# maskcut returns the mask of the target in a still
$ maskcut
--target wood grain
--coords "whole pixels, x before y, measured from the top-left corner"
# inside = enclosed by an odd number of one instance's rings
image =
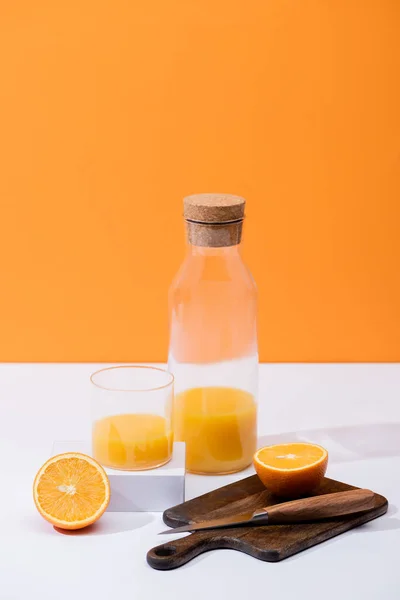
[[[369,510],[355,515],[328,519],[319,522],[276,525],[232,527],[228,529],[197,532],[180,539],[170,541],[149,551],[147,555],[147,563],[155,569],[168,570],[181,566],[200,554],[213,549],[226,548],[238,550],[264,561],[277,562],[380,516],[387,512],[388,502],[383,496],[374,493],[374,506]],[[267,491],[257,476],[252,476],[199,497],[167,510],[163,514],[164,521],[168,526],[176,527],[195,522],[224,517],[272,506],[282,502]],[[320,488],[312,495],[316,496],[357,489],[356,487],[330,479],[324,478]]]
[[[320,495],[282,503],[265,509],[268,514],[268,524],[277,524],[296,523],[313,521],[352,514],[373,509],[375,505],[375,496],[374,492],[364,489],[352,490]]]

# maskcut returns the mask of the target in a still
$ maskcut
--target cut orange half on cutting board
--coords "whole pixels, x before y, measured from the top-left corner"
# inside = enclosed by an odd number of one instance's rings
[[[39,512],[45,519],[55,526],[64,529],[79,529],[92,524],[99,519],[108,506],[110,498],[110,486],[108,478],[102,466],[89,456],[79,453],[64,453],[51,458],[44,464],[35,477],[33,488],[34,501]]]
[[[263,483],[274,495],[290,498],[300,497],[308,494],[318,487],[326,472],[328,460],[328,452],[321,446],[309,443],[288,443],[269,446],[260,449],[254,454],[253,462],[256,472]]]

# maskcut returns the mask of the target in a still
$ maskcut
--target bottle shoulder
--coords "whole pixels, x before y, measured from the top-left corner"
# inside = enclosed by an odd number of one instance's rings
[[[224,284],[233,286],[238,288],[242,287],[255,293],[257,292],[257,286],[249,268],[238,254],[237,256],[228,260],[216,259],[208,259],[206,260],[191,256],[187,256],[178,270],[170,286],[170,292],[179,288],[191,288]]]

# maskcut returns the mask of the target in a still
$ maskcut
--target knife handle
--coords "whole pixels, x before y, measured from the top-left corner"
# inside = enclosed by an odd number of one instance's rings
[[[296,523],[308,521],[312,521],[365,511],[373,508],[375,504],[375,495],[372,491],[365,489],[357,489],[349,491],[326,494],[287,502],[264,508],[268,515],[268,523],[273,524]]]

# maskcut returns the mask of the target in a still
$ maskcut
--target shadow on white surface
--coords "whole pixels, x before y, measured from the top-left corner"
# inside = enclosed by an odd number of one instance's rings
[[[369,533],[387,531],[393,530],[400,529],[400,519],[391,517],[398,512],[397,505],[389,504],[388,510],[386,514],[381,516],[366,523],[354,529],[354,533]]]
[[[127,512],[123,513],[110,513],[105,514],[101,519],[91,526],[82,530],[70,531],[61,530],[55,528],[57,532],[67,535],[107,535],[136,530],[141,528],[147,525],[155,519],[150,513],[131,513]]]
[[[359,527],[354,529],[354,533],[369,533],[387,531],[400,529],[400,519],[394,518],[388,518],[384,516],[364,524]]]
[[[303,558],[307,555],[320,551],[321,549],[333,544],[344,542],[344,537],[354,535],[369,535],[375,533],[392,530],[396,530],[400,529],[400,520],[396,518],[388,518],[387,514],[367,523],[324,541],[287,558],[282,561],[274,564],[278,564],[292,562]]]
[[[389,504],[388,509],[388,510],[385,516],[388,517],[389,517],[397,513],[398,511],[398,510],[397,506],[393,505],[394,504]]]
[[[51,535],[55,535],[60,534],[70,536],[102,536],[137,530],[147,525],[153,521],[155,517],[151,514],[147,513],[111,513],[105,513],[101,519],[91,526],[77,530],[63,530],[52,526],[44,520],[38,515],[33,516],[24,520],[25,529],[29,529],[30,532]]]
[[[330,460],[336,462],[344,462],[372,458],[400,456],[400,423],[382,423],[374,424],[358,425],[334,428],[328,428],[285,433],[273,435],[261,436],[258,441],[259,447],[281,443],[292,442],[311,442],[319,444],[328,450]]]
[[[308,554],[318,551],[322,547],[341,542],[345,536],[370,534],[387,531],[400,529],[400,519],[391,517],[399,511],[395,505],[389,505],[388,511],[383,515],[339,535],[324,541],[311,547],[288,558],[281,562],[288,562],[297,560]]]

